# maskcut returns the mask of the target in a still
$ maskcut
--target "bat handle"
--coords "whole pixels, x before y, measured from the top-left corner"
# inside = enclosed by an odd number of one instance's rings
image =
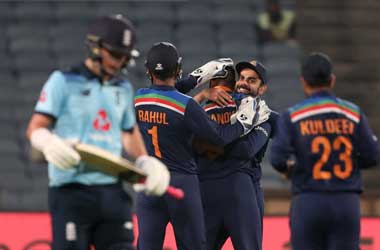
[[[169,195],[174,198],[178,200],[182,200],[184,197],[184,191],[182,189],[171,186],[169,186],[166,192]]]

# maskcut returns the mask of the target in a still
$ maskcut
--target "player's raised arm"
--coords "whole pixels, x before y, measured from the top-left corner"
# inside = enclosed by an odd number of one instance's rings
[[[199,104],[207,100],[209,100],[215,102],[218,106],[223,107],[228,106],[228,104],[232,101],[232,97],[225,89],[221,88],[206,88],[201,91],[192,98]]]
[[[197,79],[193,76],[189,75],[187,76],[182,78],[178,80],[175,84],[175,88],[181,93],[185,94],[189,92],[193,89],[194,89],[197,84]]]
[[[185,94],[194,89],[194,88],[198,88],[208,83],[213,79],[220,79],[224,78],[227,74],[226,67],[233,67],[233,63],[232,59],[228,58],[220,58],[208,62],[200,67],[196,69],[187,76],[180,79],[175,83],[175,88],[180,92]],[[226,101],[231,100],[231,96],[224,91],[217,91],[210,93],[206,93],[209,89],[202,90],[200,95],[197,94],[194,98],[198,103],[202,102],[204,100],[209,99],[211,100],[215,97],[225,97]],[[221,105],[225,105],[227,103],[221,103]],[[212,94],[211,98],[208,96]]]
[[[237,139],[241,136],[248,133],[252,130],[255,125],[256,119],[257,118],[256,113],[258,109],[258,105],[254,99],[247,99],[247,103],[240,106],[237,112],[238,116],[237,122],[235,124],[231,125],[220,126],[215,122],[211,120],[203,109],[193,100],[189,100],[189,101],[186,107],[185,116],[185,123],[187,128],[192,131],[198,136],[211,142],[215,144],[223,146],[228,144]]]

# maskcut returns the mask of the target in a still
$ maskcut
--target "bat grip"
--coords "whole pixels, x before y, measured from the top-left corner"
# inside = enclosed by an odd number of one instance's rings
[[[184,191],[182,189],[171,186],[169,186],[166,192],[169,195],[174,198],[178,200],[182,200],[184,197]]]

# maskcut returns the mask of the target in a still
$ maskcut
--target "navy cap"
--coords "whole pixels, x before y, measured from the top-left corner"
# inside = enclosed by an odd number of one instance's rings
[[[173,73],[177,71],[180,66],[182,58],[180,57],[178,52],[175,46],[168,42],[160,42],[154,44],[150,49],[147,54],[145,65],[147,69],[156,74],[165,75]]]
[[[315,85],[319,84],[328,83],[331,81],[332,69],[332,64],[330,59],[326,54],[318,52],[313,52],[305,58],[302,64],[301,71],[301,73],[303,77],[309,84],[313,84]]]
[[[103,16],[96,20],[91,24],[87,35],[87,39],[92,42],[99,43],[103,47],[109,50],[122,54],[129,55],[134,48],[136,41],[136,32],[134,27],[128,19],[121,15],[115,15],[111,16]]]
[[[244,62],[239,62],[236,66],[236,70],[238,74],[244,69],[248,68],[253,70],[257,73],[263,84],[267,84],[267,79],[266,70],[264,66],[264,65],[257,61],[253,60],[249,62],[242,61]]]

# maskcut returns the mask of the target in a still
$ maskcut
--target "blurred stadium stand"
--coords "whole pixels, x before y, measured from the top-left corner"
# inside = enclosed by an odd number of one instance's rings
[[[257,14],[265,6],[262,0],[132,1],[114,1],[98,0],[76,1],[51,0],[47,1],[13,1],[0,1],[0,32],[4,35],[0,41],[0,122],[0,154],[2,161],[0,173],[0,211],[45,211],[47,207],[47,170],[43,165],[30,162],[28,158],[28,144],[24,137],[25,128],[41,88],[51,71],[56,68],[64,68],[81,60],[86,53],[84,39],[88,23],[99,15],[121,13],[129,17],[136,25],[138,37],[138,48],[142,54],[136,61],[136,67],[130,68],[129,76],[136,88],[148,86],[149,82],[145,75],[145,70],[143,65],[145,53],[153,43],[160,41],[170,41],[177,45],[182,56],[184,73],[188,73],[197,66],[217,57],[231,57],[236,61],[258,59],[267,66],[270,80],[266,99],[273,109],[281,111],[304,97],[298,82],[299,66],[302,53],[298,46],[285,43],[275,43],[258,46],[254,26]],[[347,36],[343,39],[336,35],[330,25],[342,26],[343,19],[335,16],[332,9],[326,15],[322,2],[329,8],[337,1],[317,1],[308,0],[301,6],[306,25],[303,42],[310,47],[328,52],[335,59],[344,54],[342,49],[338,48],[358,27],[353,27],[347,30]],[[271,192],[280,197],[288,194],[288,183],[280,178],[272,169],[265,158],[263,166],[263,188],[272,191],[265,195],[270,198]],[[371,122],[375,117],[374,98],[370,100],[364,96],[369,94],[367,88],[355,87],[356,82],[350,82],[352,88],[341,87],[337,92],[344,92],[346,96],[351,97],[369,111]],[[314,31],[315,26],[326,24],[326,36]],[[346,72],[350,75],[350,66],[346,64],[338,65],[338,69],[346,67]],[[284,5],[294,7],[294,1],[287,0]],[[379,64],[378,58],[379,53],[370,57]],[[333,43],[337,45],[333,50],[328,50]],[[377,123],[371,123],[379,127],[379,119],[377,114]],[[366,41],[371,41],[373,31]],[[354,20],[361,20],[352,13]],[[364,100],[355,98],[360,95]],[[332,53],[341,50],[341,54]],[[380,89],[377,85],[377,97]],[[319,43],[327,46],[318,47]],[[373,19],[366,18],[367,23]],[[322,11],[324,18],[319,17]],[[380,36],[376,36],[380,42]]]

